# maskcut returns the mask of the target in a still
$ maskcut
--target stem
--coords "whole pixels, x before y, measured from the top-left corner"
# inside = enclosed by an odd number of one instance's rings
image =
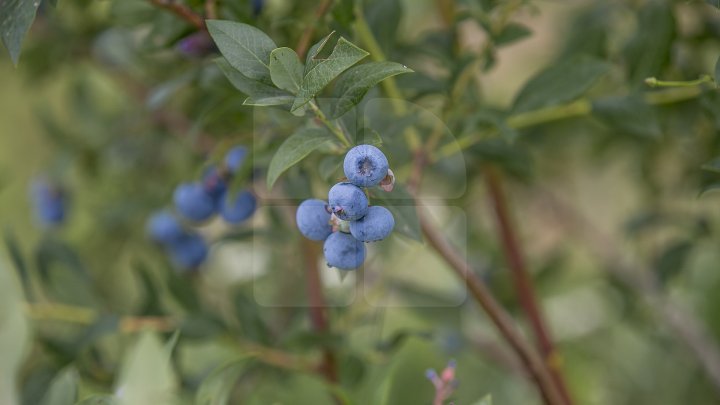
[[[352,144],[342,129],[330,121],[325,115],[319,107],[314,101],[310,101],[309,104],[315,115],[317,119],[333,133],[338,139],[341,143],[347,147],[353,146]]]
[[[372,59],[377,62],[382,62],[387,60],[385,55],[373,34],[365,19],[361,8],[357,7],[355,14],[355,30],[361,42],[368,50]],[[395,113],[402,116],[408,113],[408,109],[397,83],[393,76],[383,80],[381,84],[388,96]],[[416,130],[412,127],[407,127],[404,132],[405,139],[411,151],[416,152],[421,149],[421,142],[420,137]]]
[[[203,17],[184,4],[179,3],[174,0],[147,0],[152,4],[159,8],[167,10],[189,23],[199,30],[207,30]]]
[[[324,297],[320,275],[317,263],[318,250],[316,244],[304,238],[302,239],[301,248],[304,256],[306,275],[306,286],[307,290],[311,324],[316,333],[325,334],[329,332],[330,328],[327,313],[327,305]],[[323,350],[321,366],[319,371],[330,384],[337,384],[338,380],[338,376],[336,356],[333,350],[329,347],[325,347]]]
[[[650,77],[645,79],[646,84],[651,87],[691,87],[700,85],[706,83],[710,83],[714,81],[709,75],[704,75],[698,79],[690,81],[661,81],[654,77]]]
[[[55,303],[50,304],[44,303],[27,303],[26,310],[29,317],[36,320],[43,321],[47,320],[74,323],[84,325],[89,325],[96,321],[101,315],[93,309]],[[179,327],[178,319],[171,317],[137,317],[125,316],[120,319],[119,327],[119,331],[123,333],[132,333],[145,329],[149,329],[161,332],[167,332],[175,330]]]
[[[497,302],[492,294],[475,274],[465,259],[459,255],[449,243],[429,221],[423,211],[423,207],[419,207],[418,216],[423,233],[430,246],[449,264],[456,275],[466,283],[471,294],[486,312],[492,322],[517,355],[534,380],[544,400],[547,405],[561,405],[565,404],[561,395],[554,383],[546,364],[538,356],[532,347],[527,344],[516,329],[510,316]]]
[[[571,405],[573,402],[560,369],[560,356],[554,346],[548,327],[544,318],[530,277],[527,268],[522,250],[512,222],[509,206],[502,187],[502,180],[498,172],[489,166],[484,171],[487,187],[492,201],[499,234],[506,260],[510,268],[512,277],[520,303],[527,316],[536,339],[537,345],[547,364],[552,378],[566,404]]]
[[[322,0],[315,12],[313,21],[306,27],[301,36],[296,47],[296,52],[301,59],[304,57],[309,47],[310,42],[312,38],[317,22],[322,19],[327,12],[328,12],[333,1],[331,0]]]

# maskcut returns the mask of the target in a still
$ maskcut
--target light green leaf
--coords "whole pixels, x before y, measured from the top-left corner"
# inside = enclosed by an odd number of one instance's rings
[[[76,405],[116,405],[117,403],[115,397],[108,395],[93,395],[83,400],[76,403]]]
[[[335,30],[316,43],[310,48],[306,57],[306,63],[303,76],[315,67],[319,63],[323,60],[319,58],[319,55],[325,48],[330,42],[330,40],[335,33]]]
[[[273,96],[256,98],[250,97],[243,101],[243,105],[258,106],[269,106],[286,105],[290,105],[294,101],[294,97],[289,95],[281,95],[279,96]]]
[[[116,390],[119,405],[171,405],[176,403],[176,382],[170,362],[170,358],[166,349],[156,334],[147,331],[142,333],[135,345],[126,355],[124,360]]]
[[[269,79],[269,60],[272,50],[278,47],[264,32],[250,25],[231,21],[215,20],[207,20],[208,30],[220,51],[232,67],[236,69],[246,77],[255,80]]]
[[[586,57],[576,57],[564,60],[552,65],[534,76],[525,84],[516,97],[513,108],[515,112],[523,112],[570,101],[580,96],[594,84],[596,80],[606,73],[611,68],[609,64],[597,59]]]
[[[492,405],[492,399],[491,395],[486,395],[486,396],[479,400],[472,404],[475,405]]]
[[[658,138],[663,133],[655,110],[645,102],[641,96],[631,96],[627,97],[612,97],[598,100],[592,103],[592,111],[594,115],[613,128],[626,133],[643,137],[652,138]]]
[[[331,110],[331,117],[336,118],[342,115],[360,102],[367,92],[374,86],[383,80],[396,75],[414,72],[402,64],[391,62],[369,62],[349,69],[340,76],[335,86],[333,93],[333,104]]]
[[[270,56],[270,62],[269,66],[272,82],[281,89],[289,91],[294,94],[299,90],[303,76],[303,66],[294,50],[286,47],[273,50]]]
[[[267,178],[267,185],[270,189],[281,174],[291,167],[299,162],[315,150],[333,140],[332,136],[324,130],[316,128],[306,128],[298,131],[285,140],[273,157],[269,166]]]
[[[17,379],[17,372],[25,357],[27,344],[30,338],[30,331],[29,324],[25,316],[25,310],[22,303],[21,289],[14,276],[4,262],[0,260],[0,352],[2,356],[0,363],[0,404],[16,405],[20,403],[16,393]]]
[[[20,54],[22,42],[30,27],[36,15],[40,2],[39,0],[2,0],[0,3],[0,26],[2,41],[10,54],[13,64],[17,65]]]
[[[44,405],[73,405],[77,401],[78,393],[78,389],[77,388],[79,377],[76,370],[72,367],[68,367],[59,372],[53,379],[49,388],[43,398],[42,403]]]
[[[208,376],[203,380],[197,392],[195,400],[195,405],[227,405],[230,394],[245,368],[248,362],[249,357],[244,357],[239,359],[229,362],[216,369]]]
[[[233,68],[224,58],[217,58],[215,62],[231,83],[236,88],[254,100],[273,99],[287,97],[291,98],[290,103],[294,97],[288,93],[263,82],[251,79],[245,76],[241,73]],[[265,105],[277,105],[275,104],[262,104]],[[247,104],[251,106],[256,104]]]
[[[306,104],[334,79],[344,71],[367,56],[368,53],[341,37],[337,44],[328,58],[321,61],[309,71],[304,76],[300,89],[291,110],[295,110]]]

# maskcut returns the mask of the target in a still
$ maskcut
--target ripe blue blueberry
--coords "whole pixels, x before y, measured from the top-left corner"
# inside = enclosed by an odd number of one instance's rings
[[[351,270],[360,267],[364,262],[366,255],[366,248],[364,244],[354,238],[349,234],[341,232],[335,232],[328,236],[324,243],[323,252],[328,265],[334,267],[345,270]]]
[[[345,175],[352,184],[361,187],[370,187],[378,185],[386,176],[388,172],[389,164],[387,158],[377,147],[370,145],[360,145],[353,148],[346,154],[343,165]]]
[[[298,207],[296,214],[296,222],[299,230],[305,237],[311,240],[318,241],[325,240],[332,232],[332,227],[330,223],[331,215],[328,210],[327,202],[316,199],[310,199],[302,202]]]
[[[232,173],[236,173],[240,168],[244,162],[247,155],[247,148],[243,146],[236,146],[228,151],[225,157],[225,164],[228,170]]]
[[[395,223],[392,213],[384,207],[380,206],[371,206],[368,210],[367,214],[362,218],[350,223],[349,227],[351,235],[358,240],[365,242],[371,242],[385,239],[393,230]]]
[[[202,57],[211,53],[217,49],[212,39],[206,31],[199,31],[180,40],[177,44],[176,48],[182,55],[193,58]]]
[[[44,179],[36,179],[31,186],[31,195],[34,206],[35,215],[40,224],[47,226],[60,225],[65,218],[67,201],[62,189],[56,185],[52,184],[48,181]]]
[[[198,267],[204,262],[208,255],[208,247],[206,242],[199,234],[193,233],[188,233],[176,240],[168,246],[168,252],[173,263],[177,266],[183,269],[193,269]]]
[[[165,244],[170,244],[179,239],[186,233],[179,221],[173,214],[166,210],[164,211],[157,212],[150,217],[147,224],[147,232],[151,239],[157,242]]]
[[[329,191],[328,202],[333,213],[342,220],[349,221],[353,221],[361,218],[366,214],[368,207],[368,199],[362,189],[350,183],[342,182],[333,186]]]
[[[240,191],[236,196],[225,198],[222,205],[221,212],[222,217],[229,223],[233,224],[237,224],[249,218],[255,211],[257,204],[255,196],[250,191]]]
[[[190,220],[195,221],[203,221],[208,219],[216,212],[216,204],[211,195],[206,192],[202,184],[198,183],[183,183],[176,188],[173,197],[174,203],[178,213]]]

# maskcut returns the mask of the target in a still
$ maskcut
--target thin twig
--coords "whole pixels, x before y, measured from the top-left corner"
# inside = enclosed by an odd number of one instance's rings
[[[329,10],[333,0],[322,0],[315,12],[313,21],[305,28],[296,47],[296,52],[301,59],[305,57],[306,52],[307,52],[315,30],[317,22],[321,20]]]
[[[205,15],[206,19],[216,19],[218,18],[217,9],[217,0],[206,0],[205,5]]]
[[[152,4],[159,8],[167,10],[189,23],[199,30],[206,30],[206,28],[203,17],[186,5],[178,2],[175,0],[147,0]]]
[[[418,206],[418,216],[423,234],[430,245],[450,266],[457,276],[465,282],[473,298],[480,304],[500,333],[515,352],[526,369],[532,376],[546,404],[551,405],[561,405],[565,403],[555,384],[545,363],[537,354],[532,347],[527,344],[514,325],[512,319],[494,298],[492,294],[475,274],[465,259],[457,253],[449,243],[429,221],[422,206]]]
[[[510,209],[504,192],[500,175],[493,167],[486,167],[483,172],[494,211],[500,240],[505,257],[510,270],[518,299],[529,320],[531,328],[535,336],[538,348],[542,354],[547,364],[553,379],[566,404],[571,405],[573,402],[560,369],[560,356],[555,347],[534,290],[533,284],[528,272],[525,260],[515,228],[511,218]]]

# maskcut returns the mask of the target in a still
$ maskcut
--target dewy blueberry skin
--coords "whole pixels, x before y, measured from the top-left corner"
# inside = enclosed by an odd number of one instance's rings
[[[302,202],[298,207],[296,214],[296,219],[297,227],[304,236],[310,240],[319,241],[325,240],[332,232],[332,226],[330,222],[331,215],[328,211],[328,204],[324,201],[316,199],[310,199]]]
[[[370,206],[367,213],[363,218],[350,222],[349,227],[351,235],[358,240],[365,242],[371,242],[385,239],[393,230],[395,223],[392,213],[384,207],[380,206]]]
[[[250,191],[241,191],[235,196],[230,196],[224,199],[221,210],[221,215],[226,222],[233,224],[237,224],[249,218],[255,212],[257,204],[256,198]]]
[[[377,185],[387,176],[389,165],[387,158],[377,147],[370,145],[360,145],[353,148],[346,154],[343,165],[345,175],[352,184],[361,187],[372,187]]]
[[[192,221],[204,221],[208,219],[215,213],[216,205],[214,200],[211,195],[206,192],[202,184],[198,183],[183,183],[177,187],[174,193],[173,198],[176,209],[181,215]]]
[[[247,155],[247,148],[243,146],[236,146],[228,151],[225,157],[225,164],[228,170],[232,173],[236,173],[240,168],[244,162]]]
[[[323,252],[328,265],[334,267],[344,270],[352,270],[358,268],[363,264],[366,256],[366,249],[364,243],[357,240],[349,234],[341,232],[335,232],[328,236],[324,243]]]
[[[350,183],[342,182],[333,186],[329,191],[328,202],[333,213],[339,218],[346,221],[353,221],[362,218],[366,213],[368,209],[368,199],[362,189]]]
[[[199,234],[191,233],[183,236],[169,245],[168,246],[169,255],[174,264],[179,267],[185,269],[192,269],[201,265],[208,256],[208,247],[204,239]]]
[[[185,233],[185,231],[176,217],[170,212],[165,210],[153,214],[148,221],[147,226],[147,232],[151,239],[157,242],[165,244],[170,244],[181,238]]]

